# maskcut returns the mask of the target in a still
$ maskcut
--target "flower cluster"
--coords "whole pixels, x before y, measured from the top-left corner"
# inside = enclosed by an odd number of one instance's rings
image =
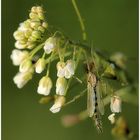
[[[88,115],[87,111],[93,115],[88,116],[94,118],[97,129],[101,130],[102,128],[100,119],[100,115],[104,115],[104,105],[101,99],[102,97],[102,93],[109,93],[109,94],[114,92],[113,86],[106,81],[114,79],[118,85],[118,81],[122,85],[127,82],[127,78],[125,78],[125,75],[121,68],[124,69],[123,57],[119,54],[112,56],[109,60],[105,58],[99,54],[95,52],[91,52],[91,48],[85,48],[89,47],[84,44],[78,43],[70,40],[61,33],[60,31],[50,32],[50,28],[49,24],[45,21],[45,13],[42,7],[38,6],[33,6],[29,14],[29,19],[25,20],[14,33],[14,37],[16,41],[15,48],[12,52],[10,57],[12,61],[14,66],[19,66],[19,70],[13,79],[14,82],[18,88],[23,88],[27,83],[27,82],[32,79],[34,73],[43,74],[38,83],[37,93],[43,96],[41,102],[43,103],[47,103],[50,101],[54,101],[54,103],[50,109],[51,113],[56,113],[60,111],[63,106],[74,101],[83,95],[83,93],[87,92],[87,109],[84,114]],[[66,103],[66,95],[73,79],[75,79],[85,88],[80,94],[75,96],[72,101]],[[111,102],[110,107],[112,114],[108,118],[112,124],[115,123],[115,113],[121,112],[121,98],[116,94],[111,98]],[[78,64],[86,65],[87,72],[83,69],[82,73],[81,80],[75,75]],[[55,81],[52,80],[51,75],[50,64],[55,61],[56,74]],[[85,118],[82,113],[82,117],[77,119],[72,119],[75,121],[79,121]],[[55,94],[51,93],[53,87],[55,87]],[[108,85],[110,89],[106,90]],[[104,98],[107,94],[103,94]]]
[[[26,20],[22,23],[20,23],[19,28],[15,31],[13,35],[16,40],[15,47],[19,49],[26,49],[24,48],[30,49],[34,48],[42,39],[42,38],[44,35],[45,31],[48,26],[48,24],[45,20],[45,17],[44,12],[42,8],[42,7],[39,6],[35,7],[36,6],[32,7],[31,11],[29,15],[29,19]]]
[[[37,90],[37,93],[46,96],[50,95],[52,87],[53,87],[53,83],[49,75],[50,64],[52,60],[57,58],[56,57],[60,58],[61,61],[58,62],[56,67],[57,69],[56,91],[55,100],[54,99],[54,104],[51,108],[50,111],[54,113],[59,112],[61,108],[65,102],[65,97],[67,90],[67,79],[69,79],[74,75],[75,67],[75,61],[72,59],[68,59],[66,62],[62,61],[60,57],[61,45],[59,42],[59,38],[55,35],[57,34],[55,32],[53,36],[50,36],[45,39],[44,38],[44,33],[47,32],[48,24],[45,20],[44,10],[39,6],[35,6],[31,8],[31,12],[29,14],[29,19],[28,19],[19,25],[21,26],[14,32],[14,37],[16,40],[15,47],[17,48],[12,51],[11,57],[13,64],[14,65],[19,66],[19,71],[13,79],[14,83],[16,84],[18,88],[22,88],[28,81],[32,79],[33,75],[35,72],[39,74],[43,72],[47,66],[47,73],[40,79]],[[36,53],[41,50],[43,51],[43,55],[40,57],[38,54],[38,58],[33,62]],[[47,58],[45,57],[48,56]]]

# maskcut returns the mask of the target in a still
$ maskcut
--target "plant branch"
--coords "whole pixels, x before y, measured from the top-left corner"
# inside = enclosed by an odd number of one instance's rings
[[[80,26],[82,31],[82,36],[83,40],[86,40],[87,39],[87,35],[85,30],[85,26],[82,18],[79,10],[75,0],[72,0],[72,3],[78,18],[79,22],[80,22]]]
[[[79,95],[77,95],[71,100],[64,104],[64,106],[66,106],[74,102],[81,97],[85,95],[85,92],[88,90],[87,89],[83,90],[80,94],[79,92]]]

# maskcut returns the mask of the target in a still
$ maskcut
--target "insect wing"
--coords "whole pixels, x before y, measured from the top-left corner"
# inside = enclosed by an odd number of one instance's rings
[[[95,98],[95,94],[93,88],[90,84],[91,83],[88,83],[88,87],[86,88],[88,88],[87,99],[87,109],[89,117],[92,117],[94,113],[95,107],[94,103],[95,104],[94,102]]]
[[[102,94],[101,96],[102,92],[100,90],[101,86],[100,88],[100,83],[99,80],[96,86],[96,91],[97,97],[98,109],[102,116],[103,114],[104,116],[104,104],[101,98]]]

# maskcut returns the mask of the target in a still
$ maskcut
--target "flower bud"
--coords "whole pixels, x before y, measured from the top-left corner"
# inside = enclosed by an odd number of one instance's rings
[[[28,42],[27,45],[28,50],[29,49],[33,49],[36,45],[36,43]]]
[[[26,72],[30,71],[31,68],[32,70],[33,64],[32,66],[32,61],[29,59],[24,60],[20,65],[19,70],[21,72]]]
[[[41,37],[41,32],[39,31],[33,31],[32,33],[32,37],[38,39],[42,38]]]
[[[42,33],[46,32],[45,31],[45,28],[41,26],[40,26],[36,29],[38,30]]]
[[[21,40],[25,38],[24,33],[21,31],[18,30],[14,32],[13,35],[16,40]]]
[[[51,79],[47,76],[43,76],[45,77],[41,78],[40,82],[39,80],[39,85],[37,91],[39,94],[45,95],[49,95],[52,87],[52,83]]]
[[[56,82],[56,94],[60,95],[64,95],[66,90],[67,82],[65,78],[58,78]]]
[[[26,51],[22,51],[15,49],[12,51],[12,53],[10,57],[12,59],[13,65],[19,65],[22,63],[20,62],[24,62],[22,61],[27,58],[29,55],[30,54]]]
[[[47,28],[48,27],[48,23],[47,22],[43,22],[42,25],[42,27]]]
[[[30,19],[39,21],[38,15],[35,13],[31,12],[29,15]]]
[[[120,97],[116,96],[112,96],[114,97],[111,97],[111,102],[110,106],[111,110],[113,113],[117,113],[121,112],[121,101]]]
[[[21,44],[25,46],[26,47],[28,46],[26,45],[28,40],[29,39],[25,38],[23,39],[22,39],[18,42]]]
[[[115,65],[114,64],[110,64],[109,67],[108,65],[103,74],[103,75],[107,77],[112,78],[116,76],[115,67]]]
[[[31,36],[32,32],[32,29],[28,29],[25,33],[24,31],[24,34],[27,39]]]
[[[47,54],[49,54],[55,49],[56,45],[56,38],[52,37],[50,37],[46,40],[45,44],[44,49]]]
[[[31,9],[31,12],[35,13],[37,11],[37,7],[35,6],[34,5]]]
[[[65,97],[63,96],[58,96],[55,100],[54,104],[50,109],[51,112],[54,113],[58,113],[61,109],[62,105],[63,106],[65,102]]]
[[[65,63],[63,62],[58,62],[57,65],[57,76],[62,78],[63,77],[65,76]]]
[[[40,21],[32,21],[30,24],[31,28],[36,29],[41,25]]]
[[[45,18],[44,14],[41,12],[40,13],[39,11],[38,16],[40,20],[44,20]]]
[[[14,83],[16,84],[18,88],[22,88],[28,81],[32,79],[32,72],[27,72],[23,73],[19,72],[20,73],[17,73],[15,77],[13,79]]]
[[[75,62],[72,60],[68,60],[65,67],[65,78],[70,79],[68,78],[72,78],[70,77],[74,75],[75,66]]]
[[[35,69],[36,73],[41,73],[45,68],[46,64],[46,60],[44,58],[40,58],[35,65]]]
[[[21,31],[23,33],[29,29],[30,29],[30,20],[29,19],[21,23],[20,24],[20,25],[18,29],[18,31]]]
[[[115,114],[114,113],[110,115],[109,114],[108,118],[112,125],[113,124],[115,123]]]
[[[28,46],[26,44],[22,44],[18,41],[15,42],[15,47],[19,49],[24,49]]]
[[[123,69],[127,68],[126,67],[126,65],[127,57],[123,54],[119,52],[117,52],[113,54],[110,58],[111,61],[115,62],[116,65]]]
[[[33,42],[37,41],[37,38],[31,35],[28,39],[28,42]]]
[[[43,13],[43,8],[41,6],[37,6],[36,8],[36,12],[39,13]]]

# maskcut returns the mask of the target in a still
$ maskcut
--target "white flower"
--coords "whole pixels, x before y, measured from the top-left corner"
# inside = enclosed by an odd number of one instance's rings
[[[52,113],[56,113],[60,111],[62,106],[64,105],[65,101],[65,97],[63,96],[58,96],[55,100],[55,101],[54,105],[50,108],[50,110]]]
[[[120,97],[116,96],[112,96],[114,97],[111,97],[111,102],[110,106],[111,110],[113,113],[117,113],[121,112],[121,101]]]
[[[46,64],[46,60],[44,58],[40,58],[35,65],[35,69],[36,73],[41,73],[45,68]]]
[[[25,25],[25,22],[20,23],[20,25],[18,29],[18,31],[24,32],[28,30],[29,26],[27,26],[27,20]]]
[[[46,40],[45,44],[44,49],[47,54],[50,54],[56,47],[56,38],[52,37],[50,37]]]
[[[12,59],[13,65],[20,65],[22,61],[28,57],[29,55],[28,51],[19,51],[21,50],[14,49],[12,52],[12,53],[10,57]]]
[[[13,79],[14,83],[16,84],[18,88],[22,88],[28,81],[32,79],[32,72],[27,72],[23,73],[19,72],[20,73],[17,73],[15,77]]]
[[[72,60],[67,60],[65,68],[65,78],[70,79],[68,78],[72,78],[70,77],[74,75],[75,66],[75,62]]]
[[[15,42],[15,47],[19,49],[24,49],[28,46],[26,44],[22,44],[18,41]]]
[[[13,35],[16,40],[21,40],[25,38],[24,33],[22,31],[18,30],[14,32]]]
[[[45,95],[49,95],[53,84],[52,83],[51,79],[47,76],[43,76],[45,77],[41,78],[40,82],[39,80],[39,85],[37,91],[39,94]]]
[[[29,59],[24,60],[20,65],[19,70],[21,72],[26,72],[30,71],[33,67],[32,61]]]
[[[109,121],[110,119],[111,124],[114,124],[115,122],[115,113],[114,113],[108,116]]]
[[[57,76],[62,78],[63,77],[65,76],[65,63],[63,62],[58,62],[57,65]]]
[[[66,90],[67,82],[65,78],[58,78],[56,82],[56,94],[60,95],[64,95]]]

